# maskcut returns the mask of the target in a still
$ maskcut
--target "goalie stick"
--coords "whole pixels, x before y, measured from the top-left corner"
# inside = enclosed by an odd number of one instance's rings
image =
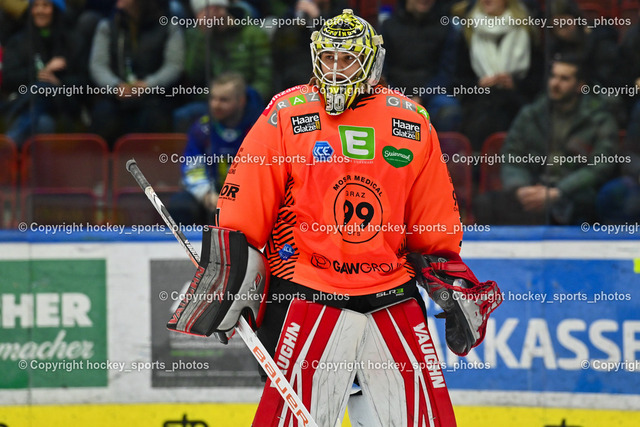
[[[318,427],[310,413],[265,348],[251,328],[244,317],[240,316],[238,324],[235,329],[248,347],[253,355],[272,381],[279,393],[303,426]],[[195,265],[199,266],[200,256],[177,225],[152,187],[142,173],[135,160],[132,158],[126,162],[126,168],[132,175],[144,192],[171,231]]]

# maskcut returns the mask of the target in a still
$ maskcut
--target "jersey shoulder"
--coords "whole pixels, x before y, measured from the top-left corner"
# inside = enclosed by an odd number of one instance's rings
[[[292,109],[296,111],[321,108],[322,104],[320,95],[316,87],[308,84],[291,87],[281,92],[273,97],[261,115],[268,117],[270,122],[275,125],[277,121],[277,115],[280,110],[285,109]]]
[[[412,100],[399,91],[394,89],[379,85],[373,88],[374,94],[378,101],[384,103],[386,113],[405,116],[407,119],[424,120],[431,127],[429,112],[421,105]]]

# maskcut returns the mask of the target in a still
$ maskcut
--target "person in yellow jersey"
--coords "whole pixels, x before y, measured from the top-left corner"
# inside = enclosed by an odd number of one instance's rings
[[[446,165],[442,160],[437,134],[424,108],[379,82],[384,58],[383,41],[370,24],[347,9],[329,20],[312,36],[311,47],[314,75],[310,83],[292,87],[273,98],[242,143],[218,199],[214,231],[231,230],[242,233],[252,251],[261,250],[269,276],[268,292],[256,319],[257,334],[320,426],[334,426],[344,415],[348,401],[352,425],[381,426],[455,426],[454,412],[427,325],[425,308],[417,280],[444,309],[447,317],[447,342],[453,351],[463,355],[482,340],[488,314],[500,303],[495,282],[480,283],[459,258],[462,231],[456,199]],[[295,418],[294,409],[285,402],[268,379],[253,424],[257,426],[288,426]],[[235,263],[233,253],[226,251],[224,238],[212,238],[206,230],[202,246]],[[483,294],[484,298],[449,298],[454,292]],[[236,319],[241,309],[217,314]],[[204,277],[214,267],[204,264]]]

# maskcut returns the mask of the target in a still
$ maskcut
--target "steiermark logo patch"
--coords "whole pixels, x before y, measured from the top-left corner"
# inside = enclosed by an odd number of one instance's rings
[[[382,151],[383,157],[385,161],[391,165],[396,168],[407,166],[413,159],[413,153],[408,149],[398,149],[392,146],[385,146]]]
[[[339,127],[340,139],[341,139],[343,155],[346,157],[357,160],[372,160],[375,156],[375,129],[370,127],[350,126],[342,125]]]

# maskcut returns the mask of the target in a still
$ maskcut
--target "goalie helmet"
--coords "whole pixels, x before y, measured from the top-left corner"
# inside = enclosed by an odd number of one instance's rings
[[[377,84],[381,75],[385,52],[381,35],[377,35],[373,27],[365,20],[353,14],[352,9],[344,9],[342,14],[327,20],[319,31],[315,31],[311,37],[311,48],[314,76],[318,79],[319,88],[324,98],[327,113],[334,115],[340,114],[353,103],[358,94],[367,93],[369,89]]]

